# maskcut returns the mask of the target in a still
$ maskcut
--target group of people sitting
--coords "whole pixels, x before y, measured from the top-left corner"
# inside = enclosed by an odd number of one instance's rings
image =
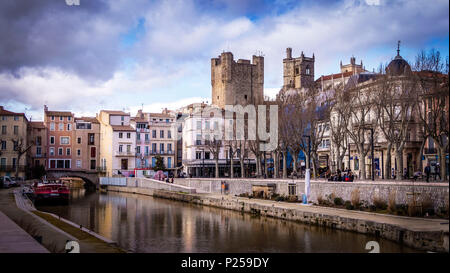
[[[331,174],[331,173],[328,169],[328,176],[327,174],[328,181],[339,181],[350,182],[354,181],[354,174],[352,173],[350,169],[349,169],[342,171],[338,169],[335,174]]]

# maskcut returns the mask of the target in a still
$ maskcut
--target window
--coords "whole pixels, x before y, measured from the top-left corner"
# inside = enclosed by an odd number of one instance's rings
[[[63,131],[64,129],[64,124],[63,123],[59,123],[59,131]]]
[[[82,143],[82,138],[80,137],[77,138],[77,143],[80,144]]]
[[[37,136],[36,139],[36,146],[41,146],[41,142],[42,142],[41,136]]]
[[[14,141],[13,139],[13,150],[16,151],[18,147],[18,141]]]
[[[96,160],[91,160],[90,163],[90,169],[92,170],[96,169]]]
[[[60,121],[63,121],[63,116],[60,116]]]
[[[130,153],[131,151],[131,145],[127,145],[127,152]]]
[[[65,168],[66,168],[70,169],[71,167],[71,163],[70,165],[71,161],[69,160],[64,160],[64,164],[65,162],[64,167]]]
[[[71,149],[70,148],[66,148],[66,155],[71,155]]]
[[[124,116],[121,116],[121,121],[124,121]]]
[[[76,166],[77,168],[81,168],[82,166],[81,160],[77,160],[76,162]]]
[[[81,149],[77,149],[77,156],[81,156]]]
[[[42,153],[42,148],[40,147],[36,147],[36,155],[41,155]]]
[[[171,167],[172,163],[171,165],[172,158],[170,157],[168,157],[167,160],[167,164],[168,168],[171,168],[172,166]]]
[[[69,122],[67,125],[67,131],[71,131],[71,125]]]
[[[68,145],[70,140],[69,137],[60,137],[60,144],[63,145]]]
[[[70,116],[67,118],[69,122],[70,120],[71,122],[71,117]]]
[[[148,141],[149,139],[149,134],[145,134],[145,140]]]
[[[63,148],[58,148],[58,155],[63,155]]]
[[[7,132],[7,126],[6,125],[2,125],[2,134],[6,134]]]
[[[196,145],[201,145],[201,134],[197,134],[196,137]]]
[[[54,136],[50,136],[50,144],[54,144],[53,145],[55,144],[55,137]]]
[[[5,121],[7,120],[7,116],[2,116],[2,120]]]
[[[12,167],[15,168],[17,163],[17,158],[12,158]]]
[[[119,152],[121,153],[123,150],[123,145],[119,145]]]
[[[168,152],[172,152],[172,145],[173,144],[169,143],[168,142],[167,147]]]
[[[50,130],[53,131],[55,130],[55,123],[51,122],[53,123],[50,123]]]
[[[13,128],[13,131],[14,135],[18,135],[18,132],[19,128],[16,124]]]
[[[196,152],[196,159],[201,159],[201,152]]]
[[[123,133],[119,133],[119,138],[123,138]]]
[[[140,138],[140,135],[142,134],[138,133],[137,133],[136,137],[137,135],[137,139],[139,142]]]
[[[145,155],[148,156],[149,154],[149,147],[147,146],[145,146]]]
[[[55,153],[55,151],[53,147],[52,146],[49,150],[50,155],[53,156]]]
[[[88,136],[88,145],[95,145],[95,134],[93,133],[89,133]]]
[[[197,124],[196,128],[199,130],[201,130],[202,126],[202,123],[200,119],[198,122],[197,120]]]
[[[160,138],[164,138],[164,130],[160,130]]]
[[[0,163],[1,166],[6,166],[6,158],[1,158]]]
[[[288,194],[291,195],[296,195],[297,193],[297,185],[295,184],[289,184],[288,187]]]
[[[311,74],[310,67],[308,66],[306,66],[306,74],[309,75]]]
[[[156,143],[152,143],[152,149],[153,153],[156,153]]]
[[[354,170],[359,170],[359,160],[360,159],[356,158],[354,160]]]
[[[210,159],[210,152],[205,152],[205,159]]]
[[[6,150],[6,141],[2,140],[1,143],[1,148],[2,150]]]
[[[136,153],[139,154],[140,154],[141,148],[142,147],[138,146],[136,148]]]
[[[156,130],[152,130],[152,138],[156,138]]]
[[[55,120],[55,116],[51,116],[51,120]]]
[[[163,153],[164,153],[164,143],[160,143],[160,152]]]
[[[171,130],[168,130],[168,132],[167,136],[170,140],[171,138]]]
[[[92,158],[95,158],[96,156],[96,147],[91,147],[90,154]]]
[[[127,133],[127,137],[128,139],[131,138],[131,133]]]
[[[91,123],[85,122],[77,122],[76,125],[76,129],[89,129],[90,131],[91,127]]]

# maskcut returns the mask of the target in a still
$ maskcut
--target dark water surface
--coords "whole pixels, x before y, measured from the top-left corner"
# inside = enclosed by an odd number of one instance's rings
[[[146,196],[123,193],[107,192],[109,193],[87,192],[83,189],[72,191],[70,205],[39,206],[38,209],[59,215],[98,233],[118,243],[120,247],[133,252],[168,252],[172,253],[185,252],[321,252],[368,252],[365,248],[366,242],[374,240],[379,242],[381,252],[415,252],[411,248],[389,241],[351,232],[335,230],[265,217],[254,216],[233,211],[201,206]]]

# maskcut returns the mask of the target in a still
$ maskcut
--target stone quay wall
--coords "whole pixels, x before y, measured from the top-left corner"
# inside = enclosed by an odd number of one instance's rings
[[[345,200],[351,200],[353,191],[359,191],[361,201],[365,201],[369,205],[373,205],[374,198],[378,198],[388,202],[390,195],[395,196],[395,200],[396,204],[407,204],[412,201],[413,192],[417,193],[416,202],[431,201],[434,205],[435,210],[442,208],[448,208],[449,196],[449,183],[439,183],[378,181],[336,182],[317,180],[312,180],[310,186],[310,194],[309,201],[317,204],[319,198],[325,199],[332,194]],[[247,193],[252,193],[252,185],[258,185],[263,186],[269,184],[275,184],[275,193],[282,195],[289,195],[289,185],[295,185],[295,191],[300,200],[305,192],[305,182],[301,180],[261,179],[233,179],[199,178],[178,178],[173,181],[176,184],[194,188],[200,192],[217,193],[222,193],[221,183],[226,182],[228,190],[224,194],[237,195]]]

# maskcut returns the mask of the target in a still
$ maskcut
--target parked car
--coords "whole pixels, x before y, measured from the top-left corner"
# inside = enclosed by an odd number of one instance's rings
[[[11,177],[11,186],[14,187],[19,187],[18,181],[20,181],[20,177],[18,180],[16,177]]]
[[[2,176],[4,177],[0,177],[0,184],[2,188],[8,188],[15,185],[16,184],[18,184],[14,181],[13,183],[13,181],[10,177],[6,176]]]

